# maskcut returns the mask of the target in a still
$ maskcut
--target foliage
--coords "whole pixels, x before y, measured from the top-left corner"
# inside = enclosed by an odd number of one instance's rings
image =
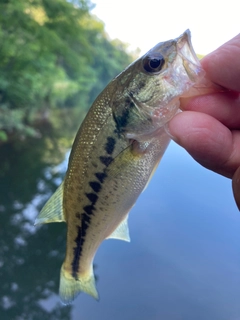
[[[36,119],[48,117],[48,111],[53,108],[77,106],[85,111],[96,96],[111,78],[121,71],[131,60],[130,56],[126,54],[124,45],[120,42],[109,40],[104,30],[104,24],[90,13],[91,3],[87,0],[70,1],[62,0],[0,0],[0,136],[0,140],[5,140],[9,137],[23,137],[27,135],[38,136],[38,132],[34,128]]]

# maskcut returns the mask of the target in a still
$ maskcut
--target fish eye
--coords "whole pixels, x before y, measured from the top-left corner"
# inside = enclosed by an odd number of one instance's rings
[[[143,66],[145,70],[146,71],[150,73],[154,73],[158,72],[162,69],[162,65],[163,67],[165,61],[162,55],[160,53],[159,55],[154,57],[146,56],[143,60]]]

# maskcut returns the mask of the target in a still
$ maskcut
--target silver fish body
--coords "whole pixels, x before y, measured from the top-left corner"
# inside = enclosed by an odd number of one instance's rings
[[[60,288],[60,295],[63,303],[67,304],[71,302],[79,292],[83,291],[97,298],[98,294],[96,290],[92,265],[96,251],[104,239],[113,238],[129,241],[127,222],[128,214],[140,194],[146,186],[159,162],[169,142],[169,138],[164,129],[164,125],[170,120],[177,111],[179,106],[179,97],[187,92],[202,79],[204,73],[191,45],[189,30],[176,39],[160,43],[132,64],[113,80],[109,84],[97,98],[90,109],[76,136],[71,153],[67,172],[64,181],[39,214],[36,223],[42,223],[66,221],[67,225],[67,247],[65,260],[61,269]]]

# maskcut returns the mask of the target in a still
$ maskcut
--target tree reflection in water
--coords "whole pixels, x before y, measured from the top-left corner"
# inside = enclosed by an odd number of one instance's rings
[[[63,166],[49,165],[53,159],[46,160],[46,139],[31,140],[23,144],[9,144],[1,147],[0,166],[0,245],[0,281],[1,285],[0,304],[0,319],[68,319],[71,312],[71,306],[63,307],[57,298],[50,310],[45,307],[44,301],[58,293],[60,267],[64,259],[66,230],[65,224],[51,224],[38,227],[33,227],[34,219],[45,201],[54,191],[62,179],[63,171]],[[63,161],[65,152],[54,147],[54,160]]]

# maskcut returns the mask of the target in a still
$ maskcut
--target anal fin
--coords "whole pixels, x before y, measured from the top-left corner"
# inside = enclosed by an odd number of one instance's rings
[[[125,218],[118,226],[109,237],[105,238],[108,239],[117,239],[125,241],[130,242],[129,230],[128,225],[128,213]]]
[[[55,222],[59,222],[66,221],[64,216],[63,209],[63,183],[62,183],[55,192],[50,198],[44,206],[37,217],[35,221],[35,225],[40,224]]]

